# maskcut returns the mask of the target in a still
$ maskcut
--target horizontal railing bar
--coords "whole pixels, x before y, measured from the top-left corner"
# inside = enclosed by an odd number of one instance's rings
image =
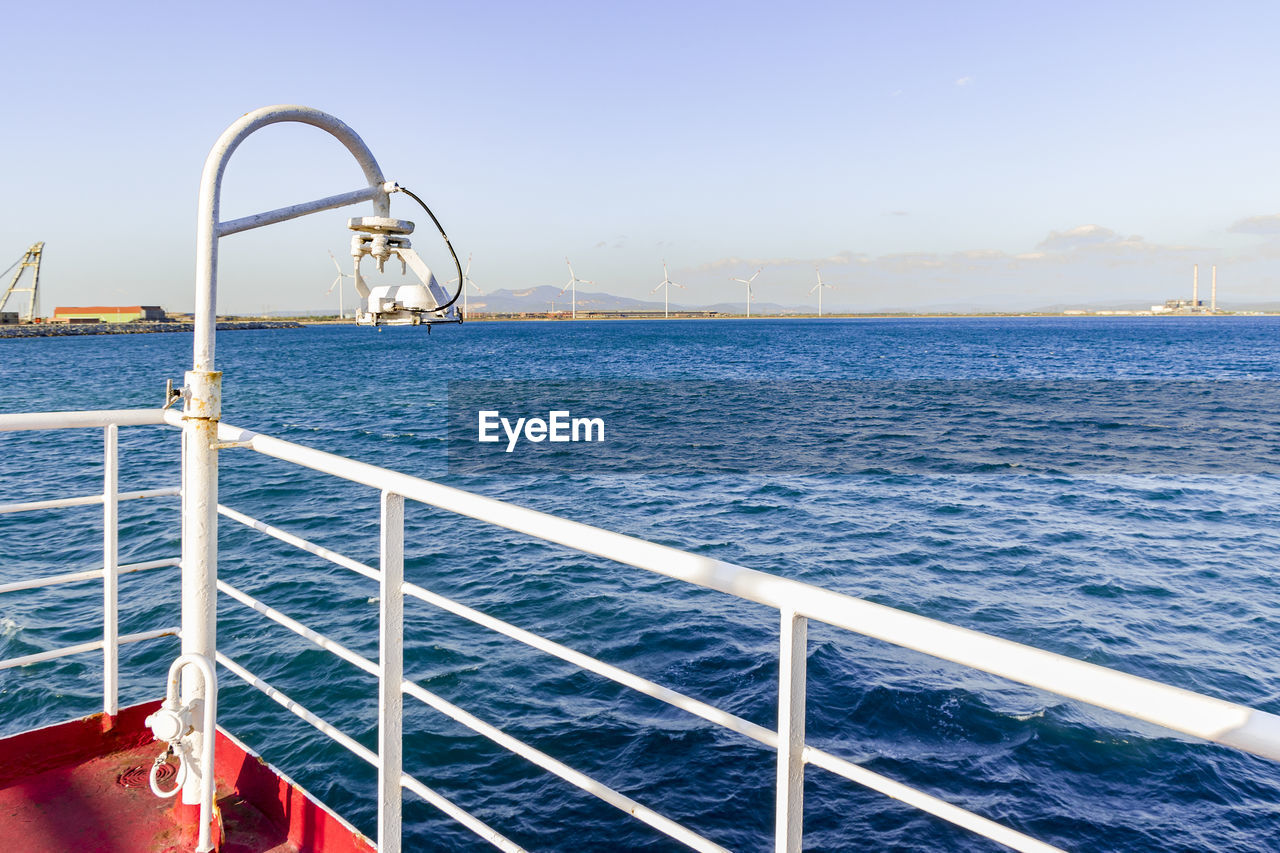
[[[379,762],[377,754],[310,711],[306,708],[253,674],[223,653],[216,652],[217,662],[247,683],[357,756],[376,768]],[[401,786],[409,788],[483,838],[504,850],[521,851],[519,847],[482,822],[409,775],[401,774]]]
[[[354,665],[375,677],[379,676],[379,667],[374,663],[333,640],[305,626],[222,580],[217,580],[217,586],[219,590],[266,617]]]
[[[102,579],[104,569],[93,569],[84,571],[14,582],[0,586],[0,594],[10,592],[44,587],[87,580]],[[116,573],[121,575],[161,568],[179,566],[180,558],[169,558],[158,560],[122,565],[118,567]]]
[[[790,609],[808,618],[1143,720],[1169,729],[1280,761],[1280,718],[1272,714],[867,601],[800,582],[583,524],[284,441],[222,423],[218,429],[219,440],[240,442],[265,455],[307,467],[550,542],[779,609]]]
[[[1015,850],[1025,853],[1065,853],[1061,849],[1030,837],[1010,828],[867,769],[815,747],[806,746],[802,755],[804,762],[827,770],[851,781],[904,803]]]
[[[677,841],[695,850],[728,852],[724,848],[650,809],[627,796],[494,727],[448,701],[406,679],[402,685],[403,692],[416,698],[457,722],[581,789],[633,816]]]
[[[527,853],[524,849],[450,801],[409,774],[401,774],[401,786],[415,793],[492,845],[509,853]]]
[[[20,503],[4,504],[0,505],[0,514],[80,506],[97,505],[103,502],[102,494]]]
[[[572,650],[549,641],[430,592],[414,584],[404,584],[406,594],[549,653],[629,687],[743,734],[776,749],[776,732],[757,725]],[[1009,847],[1028,853],[1052,853],[1058,849],[927,794],[921,792],[814,747],[805,747],[805,761],[908,804]],[[376,677],[378,673],[377,665],[334,641],[306,627],[220,579],[217,587],[229,596]],[[425,786],[419,790],[405,785],[464,824],[466,812],[451,813],[443,804],[449,802],[443,798],[437,803],[428,793],[440,797]],[[469,827],[478,834],[485,835],[479,828]],[[507,847],[495,842],[502,849],[521,849]]]
[[[98,494],[77,497],[22,503],[4,504],[0,506],[0,514],[79,506],[103,504],[103,495]],[[116,493],[116,500],[121,501],[160,497],[180,496],[180,487],[167,487],[165,488]]]
[[[221,515],[320,557],[376,581],[381,577],[378,571],[332,550],[253,518],[229,507],[219,504],[217,508]]]
[[[350,205],[370,200],[383,191],[382,186],[364,188],[350,192],[294,205],[233,220],[218,223],[215,227],[218,238],[300,217],[308,214]]]
[[[284,708],[300,718],[376,768],[378,764],[378,757],[374,752],[353,739],[261,679],[254,675],[221,652],[216,652],[217,662]]]
[[[122,492],[117,493],[116,498],[119,501],[153,498],[156,497],[181,497],[181,488],[177,486],[153,489]]]
[[[512,625],[411,583],[405,583],[402,588],[405,594],[415,598],[549,654],[629,688],[745,736],[771,748],[777,748],[777,732],[764,727],[582,653]]]
[[[103,649],[103,640],[98,640],[17,658],[0,661],[0,670],[24,666],[73,655]],[[120,636],[117,643],[121,645],[149,640],[167,636],[178,636],[180,632],[178,627],[173,627]]]
[[[160,425],[166,423],[164,411],[160,409],[126,409],[122,410],[90,410],[0,414],[0,431],[50,430],[50,429],[103,427],[114,424],[120,426]]]
[[[557,657],[656,699],[746,736],[770,748],[778,748],[776,732],[573,650],[410,583],[403,586],[405,594]],[[853,781],[907,803],[1014,849],[1031,853],[1048,853],[1058,849],[924,793],[913,789],[814,747],[806,747],[804,761],[824,768]]]
[[[157,629],[120,636],[117,642],[121,645],[129,644],[169,636],[180,636],[181,630],[179,626],[169,627],[170,628]]]
[[[402,689],[466,726],[587,791],[624,810],[695,849],[716,850],[722,849],[664,817],[650,812],[654,820],[644,816],[645,807],[513,738],[455,706],[405,680]],[[380,670],[376,664],[323,635],[310,629],[224,581],[218,580],[218,589],[248,607],[377,677]],[[617,671],[620,681],[635,681],[708,710],[712,714],[699,713],[716,723],[721,721],[716,717],[727,717],[731,720],[721,725],[738,730],[733,721],[760,732],[756,739],[767,743],[771,733],[776,743],[776,734],[707,705],[656,685],[563,647],[557,647],[568,655],[567,660],[581,657],[594,672],[599,667]],[[471,609],[439,597],[413,584],[404,584],[404,592],[432,604],[436,599],[465,611]],[[544,645],[556,645],[472,610],[478,624],[495,623],[540,642],[530,644],[540,648]],[[712,846],[695,843],[690,837]],[[439,704],[426,696],[437,698]]]

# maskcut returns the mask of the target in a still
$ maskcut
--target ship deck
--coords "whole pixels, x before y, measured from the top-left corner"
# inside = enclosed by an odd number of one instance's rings
[[[148,773],[161,748],[141,722],[159,702],[127,708],[110,721],[101,714],[0,739],[0,842],[8,853],[75,851],[79,853],[187,852],[195,847],[199,808],[156,797],[149,788]],[[231,736],[219,730],[216,767],[217,849],[221,853],[365,853],[376,848],[365,838]]]

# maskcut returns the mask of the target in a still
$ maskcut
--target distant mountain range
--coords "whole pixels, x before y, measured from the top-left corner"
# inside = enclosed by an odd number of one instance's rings
[[[571,309],[571,295],[553,286],[544,285],[525,289],[499,289],[468,298],[471,311],[500,313],[545,312],[552,310],[567,311]],[[645,300],[615,295],[584,287],[576,296],[577,311],[661,311],[665,308],[662,300]],[[737,314],[744,313],[746,306],[744,301],[692,306],[671,301],[670,311],[712,311]],[[814,306],[792,305],[752,301],[752,314],[811,313],[817,310]]]
[[[1128,301],[1117,302],[1069,304],[1063,303],[1039,306],[1024,303],[1020,305],[963,303],[941,303],[905,308],[872,308],[869,313],[1000,313],[1004,312],[1061,313],[1068,311],[1145,311],[1164,300]],[[472,311],[500,313],[545,312],[552,310],[565,311],[570,310],[570,293],[561,294],[558,287],[545,285],[523,289],[498,289],[469,299],[469,306]],[[645,300],[615,295],[584,287],[577,295],[578,311],[663,311],[662,300]],[[785,304],[752,301],[752,314],[816,314],[816,304]],[[712,311],[730,314],[745,313],[745,300],[703,305],[689,305],[672,301],[671,311]],[[1280,312],[1280,302],[1246,304],[1219,304],[1224,310]],[[826,310],[833,313],[846,313],[851,310],[848,305],[831,304]]]
[[[1145,311],[1164,300],[1088,303],[1060,303],[1038,306],[1028,303],[1017,304],[943,303],[897,308],[870,308],[867,313],[958,314],[971,313],[1035,313],[1056,314],[1071,311]],[[469,297],[468,306],[472,312],[499,313],[544,313],[552,310],[568,312],[571,308],[570,293],[561,294],[559,287],[544,285],[521,289],[500,289]],[[585,286],[577,295],[577,307],[580,312],[599,311],[663,311],[663,302],[615,295]],[[816,304],[785,304],[752,301],[752,315],[816,314]],[[701,305],[689,305],[672,301],[670,311],[709,311],[738,315],[745,313],[745,300]],[[1254,303],[1219,303],[1223,310],[1280,313],[1280,302],[1258,302]],[[269,312],[271,316],[287,317],[333,315],[332,308]],[[827,313],[847,313],[851,310],[848,305],[826,305]]]

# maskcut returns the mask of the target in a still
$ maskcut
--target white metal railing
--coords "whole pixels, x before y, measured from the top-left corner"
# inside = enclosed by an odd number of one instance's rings
[[[99,494],[35,501],[0,504],[0,514],[28,512],[79,506],[99,505],[103,507],[103,568],[26,579],[0,584],[0,594],[99,579],[103,582],[103,639],[0,661],[0,670],[26,666],[68,656],[103,650],[103,712],[108,716],[117,715],[119,708],[119,646],[179,634],[177,626],[123,635],[119,634],[118,590],[120,576],[156,569],[178,567],[179,558],[160,559],[121,565],[119,561],[118,530],[118,505],[120,501],[180,495],[177,487],[119,492],[118,428],[122,426],[161,425],[165,423],[162,410],[145,409],[15,414],[0,414],[0,432],[62,429],[102,428],[104,435],[103,468],[103,492]]]
[[[416,598],[738,733],[778,752],[776,849],[799,851],[802,835],[804,765],[818,766],[1019,851],[1048,851],[1056,848],[808,744],[804,733],[807,623],[812,619],[1085,702],[1190,735],[1280,760],[1280,717],[798,582],[578,523],[220,423],[218,440],[380,490],[382,497],[382,538],[380,571],[231,508],[219,505],[219,514],[381,582],[380,662],[367,660],[221,581],[219,590],[380,679],[379,760],[382,796],[390,796],[392,779],[414,791],[400,767],[398,693],[406,694],[696,850],[720,850],[720,846],[520,741],[414,683],[401,680],[403,595]],[[779,728],[763,727],[403,581],[403,502],[404,498],[775,608],[780,614]],[[379,839],[398,838],[398,813],[380,812]],[[303,708],[296,712],[333,736],[332,728]],[[511,844],[486,827],[479,833],[504,849]]]
[[[218,663],[379,770],[378,837],[382,851],[400,850],[400,804],[403,790],[414,792],[502,850],[520,850],[517,845],[402,770],[403,697],[407,695],[696,850],[723,850],[721,846],[505,732],[402,676],[404,596],[427,603],[734,732],[777,753],[775,846],[778,850],[799,851],[803,826],[803,773],[805,765],[818,766],[1019,851],[1050,851],[1056,848],[806,743],[804,727],[808,620],[815,620],[1254,754],[1280,761],[1280,717],[1242,706],[790,580],[535,511],[220,423],[218,441],[374,488],[381,494],[380,565],[374,568],[235,509],[218,505],[218,514],[380,583],[379,658],[373,662],[220,579],[218,591],[380,680],[377,750],[365,747],[224,654],[217,653]],[[403,579],[405,498],[777,609],[780,618],[778,728],[764,727],[451,600]],[[162,420],[176,426],[182,414],[166,411]],[[102,574],[142,569],[138,564]],[[112,503],[104,487],[103,507]]]

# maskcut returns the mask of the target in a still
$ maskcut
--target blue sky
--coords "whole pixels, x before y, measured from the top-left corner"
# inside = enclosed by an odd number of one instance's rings
[[[9,10],[7,47],[0,57],[5,132],[0,139],[0,267],[38,239],[48,241],[43,304],[159,303],[176,310],[191,308],[195,198],[202,161],[222,129],[244,111],[271,103],[302,103],[332,112],[362,133],[388,174],[432,203],[483,289],[563,283],[565,255],[602,290],[640,297],[659,281],[664,257],[692,303],[742,298],[730,278],[767,264],[757,283],[758,300],[803,304],[817,263],[837,286],[827,305],[869,309],[967,303],[1012,307],[1067,301],[1161,301],[1189,290],[1191,263],[1218,264],[1221,300],[1280,300],[1280,157],[1275,150],[1280,6],[1268,3],[791,3],[575,3],[325,4],[231,2],[210,6],[128,4],[123,9],[78,4]],[[223,240],[220,311],[322,307],[333,274],[326,250],[343,255],[347,212],[334,212]],[[335,142],[309,127],[272,127],[252,138],[232,159],[224,188],[224,215],[233,217],[358,187],[360,172]],[[437,269],[444,258],[428,231],[414,243]],[[401,200],[394,211],[417,219]]]

